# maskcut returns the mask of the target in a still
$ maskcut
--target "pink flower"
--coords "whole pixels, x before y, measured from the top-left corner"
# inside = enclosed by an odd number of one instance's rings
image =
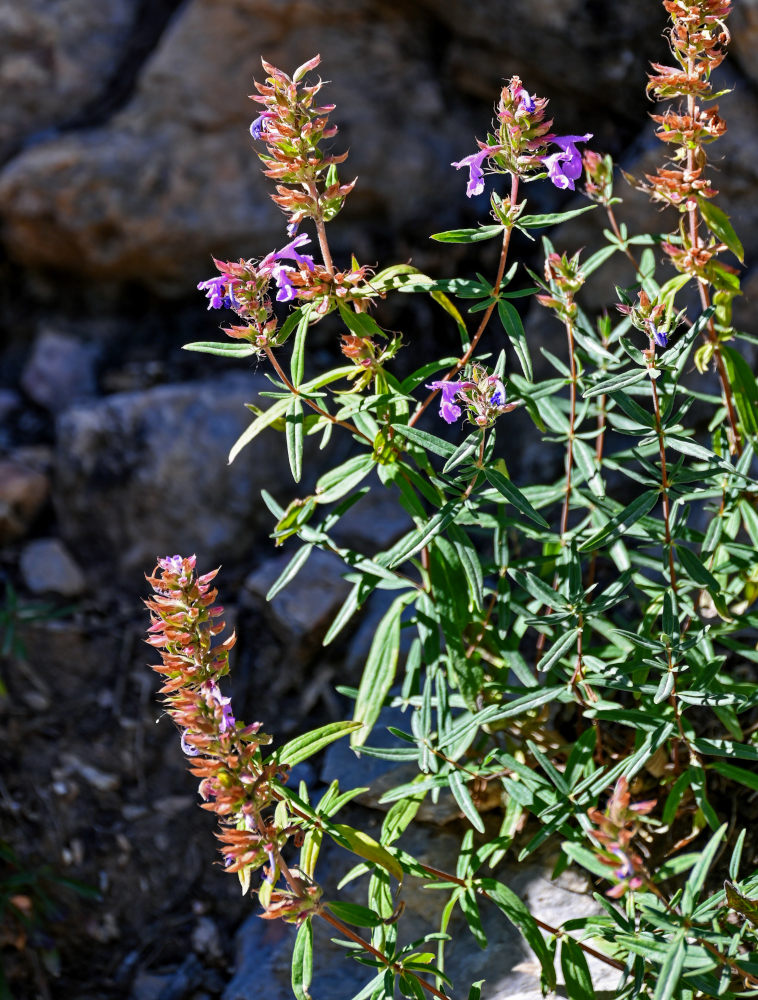
[[[451,424],[456,422],[461,416],[461,408],[455,402],[456,395],[461,388],[463,383],[459,381],[451,381],[437,381],[428,385],[427,388],[433,390],[438,390],[441,392],[440,415],[447,423]]]

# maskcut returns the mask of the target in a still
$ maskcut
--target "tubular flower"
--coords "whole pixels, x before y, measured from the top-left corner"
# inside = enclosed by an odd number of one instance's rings
[[[548,169],[548,177],[555,186],[561,189],[575,190],[575,181],[582,175],[582,157],[576,146],[576,142],[584,142],[593,137],[591,132],[584,135],[554,136],[549,141],[560,147],[560,151],[540,158]]]
[[[494,152],[498,150],[499,146],[484,146],[479,152],[463,158],[462,160],[450,164],[458,169],[467,166],[469,169],[469,177],[466,190],[467,197],[471,197],[482,193],[484,189],[484,176],[482,164],[484,160]]]
[[[461,407],[456,404],[455,400],[457,395],[466,384],[460,381],[442,381],[437,381],[427,385],[427,388],[431,390],[439,390],[441,394],[440,408],[439,412],[441,417],[449,424],[455,423],[461,416],[462,412]]]

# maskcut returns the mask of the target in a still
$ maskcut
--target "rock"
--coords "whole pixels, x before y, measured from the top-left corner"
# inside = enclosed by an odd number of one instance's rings
[[[8,252],[22,263],[126,282],[136,279],[166,294],[186,290],[210,269],[210,256],[264,256],[283,236],[283,217],[269,200],[270,187],[261,176],[247,128],[256,111],[247,99],[254,76],[261,77],[260,55],[289,71],[320,50],[329,101],[337,104],[338,149],[351,149],[340,176],[360,179],[335,232],[339,252],[353,250],[360,259],[375,260],[377,241],[413,245],[421,256],[429,253],[427,239],[410,233],[457,220],[472,209],[463,196],[463,181],[449,164],[475,148],[475,135],[483,136],[503,78],[521,72],[530,88],[554,99],[562,133],[586,131],[588,119],[604,122],[604,141],[617,151],[645,113],[646,57],[665,54],[659,35],[665,21],[658,0],[644,0],[605,17],[603,7],[577,0],[561,5],[530,0],[440,4],[425,0],[399,10],[389,3],[373,5],[370,16],[349,0],[274,5],[268,0],[193,0],[181,8],[142,72],[133,100],[105,126],[57,136],[20,153],[0,175],[0,208]],[[637,78],[640,86],[630,99],[629,80]],[[483,102],[472,116],[471,94]]]
[[[0,94],[9,95],[0,104],[0,159],[7,157],[9,151],[31,133],[68,120],[97,96],[110,76],[135,16],[136,8],[132,0],[104,0],[95,4],[87,0],[1,0],[0,5]]]
[[[48,476],[24,463],[11,459],[0,461],[0,544],[6,544],[24,537],[37,515],[41,510],[48,496],[50,488]]]
[[[732,13],[728,22],[732,37],[731,49],[736,57],[743,72],[754,82],[758,82],[758,0],[742,0],[734,5]]]
[[[258,497],[262,487],[274,491],[290,478],[281,438],[273,432],[260,437],[229,466],[226,457],[231,446],[250,422],[250,413],[242,406],[271,384],[262,376],[230,374],[206,381],[152,388],[141,392],[122,393],[68,410],[59,416],[54,501],[63,537],[81,562],[98,561],[131,586],[137,586],[142,573],[151,569],[159,555],[196,552],[201,566],[210,567],[223,560],[244,560],[260,526],[270,524],[270,515]]]
[[[388,548],[413,526],[410,516],[400,504],[398,491],[384,486],[373,474],[362,482],[359,487],[370,486],[370,491],[354,504],[338,522],[333,533],[337,541],[367,555],[373,555],[377,552]]]
[[[20,560],[20,567],[24,583],[31,592],[36,594],[53,593],[68,597],[81,596],[87,585],[82,571],[60,540],[56,538],[45,538],[29,542],[22,550]]]
[[[73,404],[95,395],[96,387],[94,367],[95,353],[91,345],[84,344],[74,338],[52,330],[44,330],[35,343],[31,357],[22,373],[21,384],[27,395],[36,403],[56,414]]]
[[[298,575],[266,605],[266,618],[288,644],[299,645],[306,641],[309,645],[322,636],[352,587],[341,576],[347,569],[337,556],[314,548]],[[245,580],[245,589],[256,601],[263,604],[268,591],[292,558],[290,553],[267,560]]]

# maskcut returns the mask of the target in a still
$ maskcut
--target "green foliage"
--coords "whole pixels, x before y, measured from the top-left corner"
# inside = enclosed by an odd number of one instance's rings
[[[597,206],[548,215],[526,215],[514,175],[511,202],[493,197],[493,224],[435,234],[440,243],[503,242],[496,278],[431,278],[403,264],[375,275],[371,292],[429,295],[453,319],[462,337],[462,356],[429,360],[401,381],[379,361],[374,338],[387,336],[365,310],[365,296],[308,302],[296,323],[288,379],[276,358],[273,398],[232,449],[231,459],[262,431],[283,431],[294,482],[302,479],[305,435],[335,431],[351,438],[352,454],[321,474],[313,495],[297,498],[286,509],[264,496],[276,520],[271,537],[292,548],[292,559],[269,593],[270,598],[307,567],[314,546],[340,556],[352,589],[326,634],[329,644],[378,590],[398,591],[377,627],[354,698],[353,723],[338,723],[302,737],[279,752],[278,763],[296,763],[345,733],[362,754],[417,765],[419,773],[382,795],[388,811],[380,842],[347,825],[327,822],[338,795],[315,810],[282,786],[281,795],[306,831],[299,870],[312,880],[323,833],[362,859],[345,880],[367,875],[366,906],[336,900],[325,905],[353,955],[374,970],[363,997],[445,995],[444,951],[449,922],[459,909],[479,947],[487,944],[478,904],[485,897],[516,927],[540,964],[544,988],[556,987],[556,956],[571,998],[594,999],[586,952],[592,949],[619,971],[619,997],[684,998],[758,995],[758,871],[738,877],[744,845],[753,863],[758,845],[730,803],[757,790],[758,486],[756,479],[758,383],[724,323],[726,299],[740,289],[732,270],[712,262],[673,277],[658,260],[661,245],[680,272],[686,233],[630,235],[614,218],[610,161],[605,160],[602,186],[586,190],[608,213],[606,244],[586,259],[557,253],[545,239],[545,278],[506,263],[511,230],[547,229]],[[547,845],[560,851],[556,872],[571,862],[587,870],[597,890],[598,912],[552,929],[496,876],[502,857],[528,858]],[[450,791],[466,830],[455,875],[420,863],[396,845],[423,802]],[[343,547],[334,531],[342,515],[369,489],[388,489],[413,522],[385,551],[369,555]],[[405,948],[397,944],[402,880],[413,876],[448,894],[439,929]],[[529,418],[529,450],[563,448],[563,469],[541,481],[514,484],[506,464],[516,409]],[[618,252],[631,257],[637,277],[595,318],[583,312],[581,284]],[[306,339],[309,324],[331,310],[343,322],[350,365],[312,374]],[[535,293],[560,321],[540,363],[515,299]],[[313,944],[309,916],[300,926],[292,966],[296,997],[308,998]],[[703,197],[696,200],[706,229],[742,260],[742,247],[725,213]],[[408,721],[389,747],[371,746],[371,732],[386,705],[403,706]],[[702,306],[688,317],[679,299],[692,279],[703,288]],[[693,370],[713,363],[720,379],[719,395],[706,393]],[[368,953],[346,925],[370,929]],[[449,430],[432,415],[439,402]],[[494,875],[476,874],[487,861]],[[710,304],[708,285],[722,297]],[[374,470],[380,485],[365,485]]]

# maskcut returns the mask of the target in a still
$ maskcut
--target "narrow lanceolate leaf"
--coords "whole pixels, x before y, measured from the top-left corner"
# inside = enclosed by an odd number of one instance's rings
[[[590,205],[581,208],[562,212],[537,215],[527,215],[520,217],[517,223],[517,228],[527,229],[544,228],[556,225],[592,210],[597,206]]]
[[[448,460],[455,453],[456,449],[454,445],[436,436],[412,426],[401,424],[392,424],[393,430],[402,437],[423,448]]]
[[[452,522],[461,509],[462,504],[460,500],[456,499],[448,502],[423,526],[417,530],[410,533],[396,545],[392,551],[392,557],[388,564],[390,569],[398,565],[421,549]]]
[[[363,724],[363,729],[354,731],[350,744],[355,747],[364,744],[381,710],[383,702],[394,681],[398,658],[400,641],[400,620],[403,610],[413,595],[406,592],[395,599],[378,626],[365,665],[355,705],[353,721]]]
[[[575,438],[573,446],[573,454],[578,468],[584,476],[593,494],[600,497],[605,496],[605,487],[602,477],[599,473],[595,454],[585,441]]]
[[[715,833],[701,853],[686,882],[681,905],[682,913],[685,917],[691,916],[698,901],[699,896],[727,828],[727,824],[723,824]]]
[[[450,789],[457,803],[468,820],[480,833],[484,833],[484,825],[459,770],[452,770],[448,777]]]
[[[298,931],[293,951],[291,970],[291,980],[293,992],[297,1000],[311,1000],[309,989],[312,980],[313,962],[313,935],[311,919],[307,918],[301,925]]]
[[[256,349],[247,343],[202,342],[194,342],[189,344],[183,345],[182,349],[195,352],[206,353],[226,357],[244,358],[256,353]]]
[[[643,368],[625,372],[598,383],[583,393],[583,398],[587,398],[601,394],[608,394],[641,381],[649,376],[647,370]]]
[[[599,530],[579,546],[580,551],[597,548],[601,544],[608,544],[620,537],[637,521],[650,512],[657,502],[660,493],[656,490],[647,490],[626,507],[612,518]]]
[[[728,215],[720,208],[705,198],[698,198],[698,205],[701,214],[709,230],[716,236],[718,241],[724,243],[740,261],[744,263],[744,249],[731,223]]]
[[[282,589],[296,576],[309,557],[314,546],[311,544],[303,546],[298,550],[266,594],[266,600],[271,601],[276,595]]]
[[[523,494],[514,486],[512,482],[496,470],[492,468],[485,468],[484,472],[487,479],[494,488],[500,493],[521,513],[544,528],[550,527],[545,520],[532,506]]]
[[[267,427],[285,414],[292,400],[288,397],[283,399],[278,399],[265,411],[258,414],[256,418],[240,436],[230,450],[228,461],[231,464],[242,449]]]
[[[302,474],[303,436],[303,408],[301,400],[297,397],[292,397],[286,415],[286,440],[288,457],[293,478],[295,482],[299,482]]]
[[[345,824],[332,824],[325,831],[331,835],[336,834],[335,839],[337,843],[344,841],[340,846],[345,846],[359,857],[376,864],[383,868],[401,882],[403,875],[403,869],[399,862],[389,851],[368,835]]]
[[[529,382],[533,381],[533,369],[526,336],[519,313],[511,303],[502,298],[498,303],[498,311],[501,321],[513,347],[525,376]]]
[[[299,387],[302,381],[304,372],[305,344],[310,318],[311,306],[304,306],[298,322],[292,354],[291,361],[291,378],[294,386]]]
[[[699,586],[704,587],[713,593],[719,593],[721,589],[716,579],[703,564],[699,557],[682,545],[676,546],[676,554],[682,566],[686,572]]]
[[[524,903],[510,888],[491,878],[476,879],[476,887],[483,891],[490,898],[521,933],[540,963],[544,979],[549,989],[554,989],[556,981],[553,960],[536,922]]]
[[[491,239],[503,233],[505,229],[500,225],[491,225],[489,226],[481,226],[475,229],[457,229],[434,234],[430,238],[436,241],[447,243],[471,243]]]
[[[353,721],[339,721],[324,726],[295,738],[287,743],[276,752],[276,757],[279,763],[293,766],[309,758],[336,740],[361,728],[362,723]]]
[[[338,901],[333,901],[326,904],[327,908],[332,911],[337,918],[348,924],[363,927],[376,927],[382,923],[382,918],[372,910],[364,906],[353,903]]]
[[[667,954],[662,966],[654,995],[654,1000],[671,1000],[677,991],[680,984],[680,977],[684,963],[686,948],[683,933],[676,938]]]
[[[595,1000],[595,994],[586,958],[579,944],[571,936],[565,935],[561,938],[561,965],[566,986],[566,994],[574,1000]]]

